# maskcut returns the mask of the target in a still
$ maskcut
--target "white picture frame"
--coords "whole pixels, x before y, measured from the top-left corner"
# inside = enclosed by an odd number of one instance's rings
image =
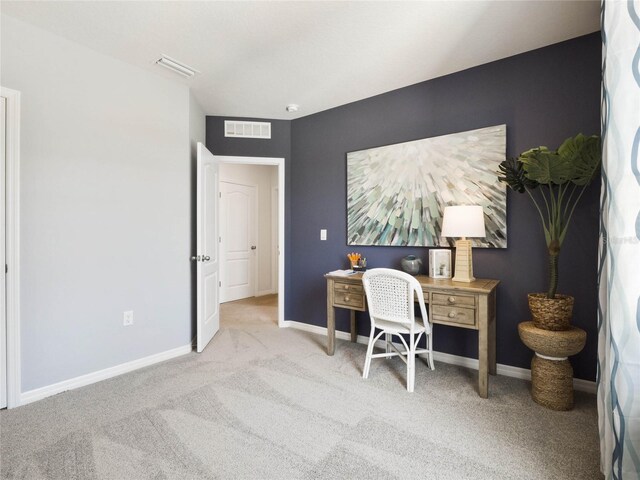
[[[429,276],[432,278],[452,278],[451,257],[451,250],[447,249],[431,249],[429,252]]]

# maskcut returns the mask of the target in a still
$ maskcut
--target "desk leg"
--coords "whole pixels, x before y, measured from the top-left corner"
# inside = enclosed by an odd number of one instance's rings
[[[357,343],[357,329],[356,318],[356,314],[355,310],[350,310],[350,318],[351,338],[351,342],[356,343]]]
[[[335,310],[333,306],[334,297],[334,284],[333,280],[328,279],[327,282],[327,354],[331,356],[335,354]]]
[[[496,310],[495,306],[496,302],[496,294],[494,290],[489,299],[488,308],[489,306],[488,345],[488,363],[489,361],[488,369],[490,375],[497,375],[496,348]]]
[[[489,354],[490,347],[489,343],[489,319],[488,300],[487,295],[478,295],[479,305],[478,311],[479,317],[479,328],[478,332],[479,340],[479,361],[478,384],[478,392],[481,398],[488,398],[488,380]]]

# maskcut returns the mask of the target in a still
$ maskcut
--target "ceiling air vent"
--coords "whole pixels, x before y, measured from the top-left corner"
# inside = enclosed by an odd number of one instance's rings
[[[176,60],[163,54],[155,63],[183,76],[190,78],[201,72]]]
[[[271,137],[271,122],[258,122],[236,121],[225,120],[225,137],[247,138],[270,139]]]

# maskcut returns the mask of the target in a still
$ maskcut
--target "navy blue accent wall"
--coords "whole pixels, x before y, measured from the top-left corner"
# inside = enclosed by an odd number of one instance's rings
[[[285,252],[290,252],[291,244],[290,240],[292,227],[291,214],[291,122],[287,120],[277,120],[249,118],[206,116],[206,146],[214,155],[285,158]],[[224,136],[224,120],[267,121],[271,122],[271,139],[233,138]],[[291,262],[292,255],[287,254],[285,260],[285,301],[291,292],[291,281],[292,277]],[[288,300],[285,309],[285,318],[291,318],[290,307]]]
[[[346,243],[346,152],[502,124],[507,124],[507,154],[512,157],[529,148],[541,145],[555,148],[566,138],[578,133],[595,134],[600,132],[601,35],[596,33],[349,104],[295,120],[291,124],[291,152],[290,183],[287,192],[290,199],[290,242],[288,257],[290,268],[286,318],[326,327],[326,286],[323,273],[347,266],[345,254],[353,250],[362,252],[371,267],[399,267],[400,258],[408,254],[418,255],[427,264],[428,248],[378,247],[349,247]],[[545,291],[547,283],[546,247],[537,214],[526,196],[508,192],[508,249],[474,249],[475,276],[500,279],[497,308],[497,359],[499,363],[529,368],[532,354],[518,339],[517,323],[530,319],[525,299],[527,292]],[[595,182],[585,194],[575,214],[560,257],[560,292],[576,296],[574,324],[585,329],[589,335],[586,348],[572,359],[576,377],[595,380],[597,334],[596,329],[598,213],[599,182]],[[477,332],[436,325],[434,335],[435,350],[477,359]],[[337,328],[348,332],[348,312],[338,310]],[[365,313],[359,316],[359,334],[367,334],[370,326]],[[328,228],[328,241],[320,241],[320,228]],[[220,153],[213,142],[212,151]],[[210,140],[208,123],[207,145]]]
[[[367,257],[370,266],[399,268],[400,259],[407,254],[416,254],[427,264],[428,248],[378,247],[349,247],[346,243],[346,152],[469,130],[503,123],[507,125],[507,156],[513,156],[531,147],[542,145],[555,148],[566,138],[580,132],[591,134],[600,132],[601,43],[599,32],[349,104],[292,121],[272,120],[272,140],[224,138],[223,117],[207,117],[207,146],[214,154],[286,157],[286,319],[326,327],[326,284],[322,274],[335,269],[348,267],[345,254],[356,249]],[[508,191],[508,249],[474,249],[475,276],[500,279],[497,309],[497,358],[500,363],[529,369],[532,353],[518,339],[517,323],[530,319],[525,299],[528,292],[545,291],[547,284],[546,247],[537,214],[526,196]],[[572,359],[576,378],[595,380],[597,344],[596,312],[597,294],[597,250],[600,183],[596,181],[588,188],[575,214],[561,254],[559,292],[576,296],[573,323],[588,332],[586,349]],[[437,351],[477,358],[477,332],[435,325],[434,345]],[[337,329],[348,331],[348,312],[337,310]],[[369,324],[367,314],[358,314],[360,334],[368,334]],[[328,241],[320,241],[320,228],[328,228]]]

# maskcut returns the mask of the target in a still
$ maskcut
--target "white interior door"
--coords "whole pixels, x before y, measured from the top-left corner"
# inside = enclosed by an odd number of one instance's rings
[[[197,351],[201,353],[219,329],[220,314],[219,303],[219,269],[218,208],[219,160],[207,150],[203,144],[197,143],[197,185],[196,189],[197,255],[193,258],[197,263]]]
[[[221,200],[220,210],[221,224],[221,303],[255,296],[256,234],[256,187],[226,182],[220,182]]]
[[[5,217],[6,187],[6,109],[6,99],[0,96],[0,206],[0,223],[1,227],[0,242],[0,266],[2,270],[0,277],[0,408],[5,408],[7,405],[7,378],[6,373],[7,369],[6,328],[6,278],[5,267],[6,263],[5,252],[5,234],[6,230]]]

